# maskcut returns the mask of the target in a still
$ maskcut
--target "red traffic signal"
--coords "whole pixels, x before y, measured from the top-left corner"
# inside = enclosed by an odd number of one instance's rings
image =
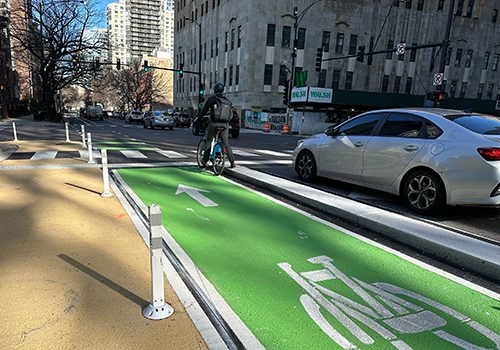
[[[0,85],[0,90],[4,90],[4,85]]]
[[[121,68],[121,62],[119,58],[117,58],[116,67],[117,70],[120,70]]]

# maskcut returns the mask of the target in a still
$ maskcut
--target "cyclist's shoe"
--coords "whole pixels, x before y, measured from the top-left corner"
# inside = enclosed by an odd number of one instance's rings
[[[207,166],[207,162],[202,162],[202,163],[199,167],[202,169],[206,167]]]
[[[230,168],[232,168],[236,167],[236,166],[235,162],[231,162]]]

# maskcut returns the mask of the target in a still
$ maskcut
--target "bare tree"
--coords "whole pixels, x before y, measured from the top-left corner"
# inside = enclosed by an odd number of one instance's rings
[[[98,3],[94,0],[85,1],[79,0],[24,0],[19,7],[11,9],[12,24],[13,48],[16,52],[24,52],[20,57],[24,57],[27,65],[31,68],[33,76],[39,83],[43,105],[50,120],[56,118],[55,97],[56,93],[63,88],[72,85],[88,85],[95,72],[93,57],[108,49],[107,40],[103,40],[100,34],[92,34],[88,31],[95,27],[99,20]]]

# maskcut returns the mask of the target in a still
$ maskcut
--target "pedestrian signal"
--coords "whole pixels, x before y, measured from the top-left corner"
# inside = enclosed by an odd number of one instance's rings
[[[321,72],[322,63],[323,49],[324,48],[319,48],[317,49],[316,62],[316,66],[315,71],[320,72]]]

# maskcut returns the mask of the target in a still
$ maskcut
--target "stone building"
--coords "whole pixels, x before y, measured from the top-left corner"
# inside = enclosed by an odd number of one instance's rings
[[[433,83],[436,73],[444,73],[443,84],[439,87],[450,96],[441,105],[495,112],[496,99],[500,99],[500,77],[498,71],[500,52],[499,0],[336,0],[311,1],[211,0],[177,0],[175,6],[175,36],[174,67],[183,62],[185,71],[198,72],[199,59],[201,55],[201,77],[208,95],[212,92],[211,88],[216,81],[224,82],[228,96],[248,120],[259,113],[269,114],[287,112],[287,105],[283,104],[284,83],[291,78],[291,70],[306,75],[305,86],[332,89],[331,103],[290,103],[296,114],[298,110],[316,112],[326,125],[337,117],[343,119],[364,110],[397,106],[424,106],[426,94],[436,89]],[[174,105],[178,108],[195,111],[198,103],[198,75],[185,73],[182,79],[175,73]],[[450,6],[453,1],[452,20],[444,72],[439,72],[443,42],[446,32]],[[401,54],[394,52],[377,53],[369,56],[367,53],[395,49],[402,42],[408,47],[437,44],[431,47],[408,50]],[[321,71],[315,71],[317,48],[323,48]],[[356,58],[361,45],[366,51],[362,62]],[[296,37],[296,58],[292,60],[294,37]]]

